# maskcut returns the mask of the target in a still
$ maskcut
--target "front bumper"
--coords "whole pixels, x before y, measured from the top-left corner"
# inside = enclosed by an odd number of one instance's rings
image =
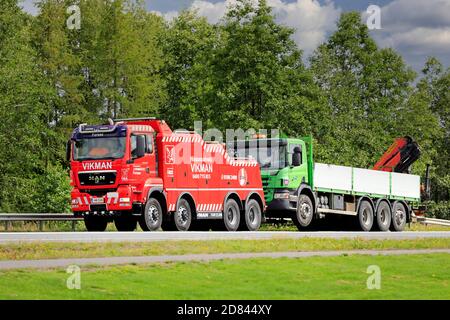
[[[277,189],[274,191],[273,200],[268,204],[267,209],[269,211],[295,211],[296,209],[296,202],[293,202],[293,198],[296,192],[296,190],[284,189]]]
[[[87,213],[102,214],[113,213],[119,211],[131,210],[133,206],[132,192],[129,186],[120,186],[115,192],[108,192],[104,195],[100,196],[96,196],[86,192],[82,192],[78,189],[74,189],[71,194],[71,208],[74,213]]]

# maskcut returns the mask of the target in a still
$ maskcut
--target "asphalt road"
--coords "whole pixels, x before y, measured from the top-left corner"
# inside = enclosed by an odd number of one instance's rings
[[[317,256],[325,257],[345,255],[368,255],[372,256],[379,255],[401,255],[422,254],[443,253],[450,254],[450,249],[419,249],[417,250],[360,250],[338,251],[293,252],[278,252],[256,253],[230,253],[208,254],[197,254],[175,255],[122,257],[106,257],[84,258],[56,259],[28,260],[20,260],[0,261],[0,270],[17,269],[37,269],[60,268],[66,268],[71,265],[83,266],[88,265],[104,266],[113,265],[146,264],[171,262],[210,261],[226,259],[240,259],[263,258],[279,258],[283,257],[290,258],[303,258]]]
[[[396,240],[409,239],[432,238],[450,238],[450,231],[436,232],[278,232],[266,232],[260,231],[258,232],[100,232],[96,233],[84,232],[64,232],[42,233],[0,233],[0,243],[21,242],[42,242],[44,241],[53,242],[143,242],[162,241],[177,240],[181,241],[196,240],[246,240],[269,239],[277,239],[326,238],[341,239],[345,238],[378,239],[392,239]]]

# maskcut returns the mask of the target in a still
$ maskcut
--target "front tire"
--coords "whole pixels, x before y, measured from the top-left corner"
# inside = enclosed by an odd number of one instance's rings
[[[85,216],[84,219],[86,229],[90,232],[101,232],[105,231],[108,223],[106,219],[104,217],[96,216]]]
[[[395,202],[393,206],[392,215],[391,230],[394,231],[398,232],[403,231],[406,225],[407,216],[407,212],[405,207],[402,203],[398,202]]]
[[[261,209],[258,202],[256,200],[252,199],[247,203],[246,209],[242,218],[241,225],[242,230],[249,231],[257,231],[260,227],[262,219],[262,216]]]
[[[312,221],[314,213],[314,210],[313,205],[311,200],[307,195],[303,194],[301,194],[298,200],[297,209],[292,220],[298,229],[299,230],[309,227]]]
[[[163,218],[163,213],[162,208],[158,200],[154,198],[149,198],[145,206],[144,211],[139,221],[140,226],[143,231],[156,231],[161,227]]]
[[[378,206],[376,214],[376,224],[379,231],[388,231],[390,227],[391,223],[391,218],[392,218],[390,205],[384,201],[378,205]]]
[[[366,200],[363,200],[360,205],[358,212],[358,215],[359,225],[362,231],[366,231],[367,232],[371,230],[373,225],[374,219],[374,214],[372,206],[370,202]]]

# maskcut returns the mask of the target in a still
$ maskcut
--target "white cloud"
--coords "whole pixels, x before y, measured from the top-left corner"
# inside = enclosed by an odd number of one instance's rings
[[[327,1],[324,5],[315,0],[299,0],[290,3],[280,0],[267,0],[268,5],[273,8],[273,13],[275,14],[277,22],[296,29],[293,38],[300,48],[304,50],[306,54],[310,54],[320,43],[326,40],[327,34],[336,28],[335,24],[339,17],[341,9],[335,7],[332,1]],[[228,7],[236,2],[235,0],[227,0],[220,2],[212,3],[205,0],[195,0],[189,8],[197,10],[198,14],[207,18],[210,23],[217,23],[225,14]],[[177,12],[172,11],[164,14],[167,20],[177,16]]]
[[[401,52],[405,58],[416,70],[420,70],[424,63],[427,56],[436,56],[446,65],[450,64],[450,0],[394,0],[382,8],[381,15],[382,30],[373,31],[372,34],[379,44],[383,47],[392,47]]]

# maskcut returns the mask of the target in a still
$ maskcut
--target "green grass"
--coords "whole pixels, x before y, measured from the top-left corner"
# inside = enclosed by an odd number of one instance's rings
[[[313,257],[300,259],[279,258],[275,259],[225,260],[206,263],[175,263],[148,265],[95,268],[81,268],[81,290],[70,290],[66,288],[66,281],[69,275],[64,270],[16,271],[0,272],[0,299],[450,299],[450,256],[446,254],[424,254],[426,255]],[[366,272],[369,265],[378,265],[381,270],[381,290],[367,290],[366,283],[368,276]]]
[[[309,251],[332,250],[379,249],[417,249],[450,248],[450,238],[399,240],[378,240],[314,238],[292,239],[275,238],[267,240],[231,240],[223,241],[219,240],[203,241],[175,241],[153,242],[110,242],[88,243],[58,243],[48,242],[0,244],[0,260],[42,259],[61,258],[71,258],[121,256],[173,255],[189,254],[252,252]]]
[[[37,232],[41,231],[39,222],[11,222],[8,230],[6,230],[4,221],[0,225],[0,232]],[[59,222],[53,221],[51,222],[44,222],[42,225],[42,231],[47,232],[68,232],[72,231],[72,222]],[[263,224],[260,229],[262,231],[299,231],[291,221],[285,221],[278,223],[271,223]],[[418,223],[412,223],[411,225],[407,225],[405,231],[450,231],[450,227],[435,225],[425,225]],[[75,231],[80,232],[86,231],[83,221],[78,221],[75,225]],[[325,224],[317,229],[325,231],[333,229],[333,224]],[[113,223],[109,223],[106,231],[113,232],[117,231]],[[340,230],[343,231],[347,231],[351,230],[351,224],[344,224]],[[138,225],[137,230],[142,231]]]

